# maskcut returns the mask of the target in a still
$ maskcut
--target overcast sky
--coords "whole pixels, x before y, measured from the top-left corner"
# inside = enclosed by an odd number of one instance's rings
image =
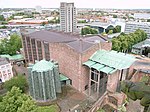
[[[58,8],[60,4],[60,2],[74,2],[76,7],[79,8],[118,8],[125,9],[123,8],[128,9],[150,9],[150,0],[0,0],[0,7],[3,8],[33,8],[38,5],[42,6],[44,8]]]

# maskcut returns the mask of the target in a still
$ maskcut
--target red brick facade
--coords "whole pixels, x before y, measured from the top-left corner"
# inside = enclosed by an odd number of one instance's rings
[[[82,53],[78,52],[74,49],[69,46],[65,43],[58,43],[52,42],[54,43],[48,42],[49,46],[48,51],[49,49],[49,57],[46,57],[45,49],[44,44],[45,46],[45,42],[39,40],[33,39],[30,38],[23,35],[22,38],[23,38],[22,40],[25,56],[26,61],[29,62],[33,63],[36,60],[40,60],[44,58],[46,59],[50,58],[51,59],[58,62],[59,66],[60,73],[64,74],[65,75],[72,80],[72,86],[78,90],[82,92],[85,90],[85,86],[88,85],[89,77],[89,68],[86,68],[88,67],[82,65],[82,63],[88,60],[91,56],[94,53],[99,49],[101,48],[107,50],[111,50],[111,43],[109,42],[105,42],[101,43],[101,47],[97,44],[96,44],[89,48],[84,52]],[[39,42],[41,43],[41,48],[36,44],[40,44],[36,42]],[[31,44],[31,40],[34,41],[35,41],[35,45],[33,42]],[[28,38],[28,42],[27,43],[27,39]]]

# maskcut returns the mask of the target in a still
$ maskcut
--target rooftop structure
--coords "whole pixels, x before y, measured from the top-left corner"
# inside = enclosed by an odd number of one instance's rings
[[[99,71],[101,71],[101,70],[106,73],[109,74],[111,74],[118,70],[126,69],[130,67],[133,63],[135,61],[135,57],[131,55],[119,52],[119,53],[116,51],[112,51],[100,50],[96,52],[90,57],[90,59],[86,62],[83,64],[86,65],[90,67],[94,68]]]
[[[33,65],[31,65],[28,67],[29,73],[28,77],[29,85],[30,95],[35,99],[40,101],[55,100],[57,98],[56,93],[61,93],[61,85],[59,76],[58,65],[56,65],[56,64],[49,61],[44,60],[40,60],[42,61],[37,62]]]
[[[48,20],[38,20],[31,18],[23,18],[25,19],[15,20],[11,20],[10,19],[9,24],[40,24],[44,23],[47,24],[48,22]]]
[[[7,58],[11,61],[13,61],[24,60],[24,58],[22,54],[18,54],[11,56],[8,54],[4,54],[6,55],[0,55],[0,57]]]
[[[150,50],[150,39],[147,39],[137,44],[133,45],[132,50],[132,52],[136,54],[143,55],[143,53],[148,47]]]

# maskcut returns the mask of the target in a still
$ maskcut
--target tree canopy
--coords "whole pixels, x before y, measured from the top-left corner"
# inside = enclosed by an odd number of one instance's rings
[[[14,34],[10,36],[10,39],[6,39],[6,38],[1,41],[0,46],[0,54],[8,54],[12,55],[16,54],[16,51],[20,51],[20,49],[22,46],[22,44],[20,36],[16,34]]]
[[[86,20],[78,20],[77,23],[87,23]]]
[[[135,33],[125,34],[123,33],[119,35],[119,36],[112,39],[112,50],[114,50],[122,52],[126,52],[131,50],[133,45],[138,43],[146,39],[147,38],[147,34],[142,30],[139,29],[134,32]]]
[[[92,28],[88,27],[84,27],[86,28],[82,28],[81,31],[81,35],[94,34],[98,34],[98,33],[97,29]]]
[[[122,26],[118,25],[115,27],[111,25],[107,27],[105,31],[107,34],[118,33],[121,32],[121,27]],[[110,33],[110,32],[111,32],[112,33]]]
[[[147,22],[150,22],[150,19],[147,19]]]
[[[25,76],[21,75],[19,75],[17,76],[12,78],[4,83],[4,88],[8,90],[9,92],[11,90],[13,86],[17,87],[23,92],[25,92],[26,88],[27,87],[28,87],[27,81]]]
[[[31,97],[21,92],[23,91],[21,90],[17,87],[13,86],[15,87],[12,87],[11,91],[7,92],[7,94],[3,97],[1,97],[0,104],[0,112],[56,112],[60,111],[60,108],[57,106],[59,105],[53,104],[49,106],[43,106],[41,107],[36,105],[36,104],[32,99]]]
[[[5,19],[3,15],[0,15],[0,21],[5,21]]]
[[[8,91],[5,97],[4,95],[2,102],[0,102],[0,108],[1,112],[37,112],[37,107],[35,103],[31,98],[31,97],[25,94],[22,94],[22,92],[19,88],[15,87],[13,87],[9,93]]]
[[[60,23],[60,18],[56,18],[56,16],[54,19],[47,21],[51,24],[56,24]]]

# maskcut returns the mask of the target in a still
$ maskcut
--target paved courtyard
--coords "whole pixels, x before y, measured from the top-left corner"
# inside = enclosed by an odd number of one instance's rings
[[[87,97],[83,94],[72,88],[68,86],[65,86],[62,88],[63,92],[63,93],[58,95],[58,98],[57,103],[60,107],[61,108],[61,112],[68,112],[73,110],[78,107],[80,103],[84,101],[86,98]]]

